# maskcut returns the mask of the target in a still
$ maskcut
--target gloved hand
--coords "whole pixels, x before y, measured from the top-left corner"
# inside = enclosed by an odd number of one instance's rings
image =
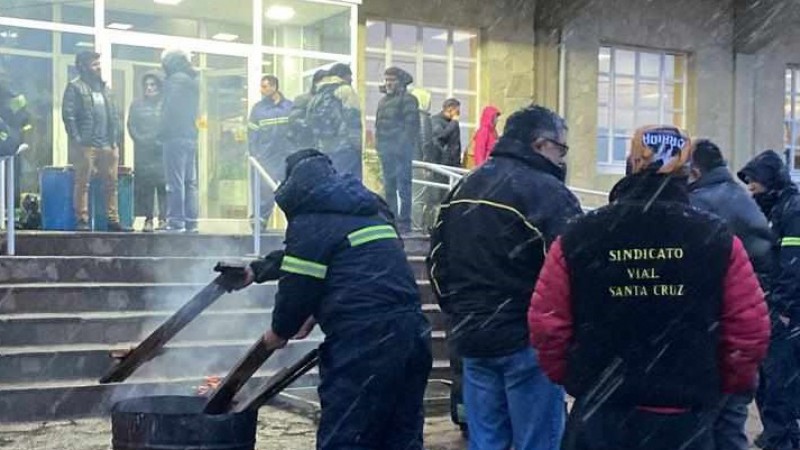
[[[284,256],[284,250],[275,250],[262,258],[252,262],[250,266],[254,274],[254,281],[257,283],[262,283],[268,281],[280,279],[282,273],[280,269]]]
[[[214,271],[220,273],[221,275],[217,282],[228,292],[240,290],[252,284],[254,278],[254,274],[251,268],[246,264],[240,261],[232,262],[220,262],[214,267]]]

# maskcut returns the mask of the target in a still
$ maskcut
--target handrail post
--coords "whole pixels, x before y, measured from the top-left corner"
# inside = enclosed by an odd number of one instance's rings
[[[7,224],[7,255],[14,256],[16,252],[15,243],[15,197],[14,193],[15,189],[14,174],[14,157],[5,158],[5,163],[7,168],[5,172],[6,176],[6,202]]]
[[[3,220],[6,216],[6,169],[5,160],[0,161],[0,222],[3,222],[2,226],[6,226]]]
[[[252,172],[252,184],[251,184],[253,195],[252,218],[253,216],[253,231],[254,253],[257,257],[261,255],[261,220],[260,215],[261,193],[261,179],[257,169],[254,165],[250,164]]]

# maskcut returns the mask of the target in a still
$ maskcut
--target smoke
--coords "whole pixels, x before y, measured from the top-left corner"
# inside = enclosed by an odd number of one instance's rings
[[[144,364],[125,382],[114,389],[108,403],[109,407],[118,401],[138,396],[161,395],[196,395],[197,388],[207,376],[225,376],[269,327],[278,282],[269,282],[262,285],[252,285],[244,290],[225,294],[213,303],[167,343],[164,349],[153,359]],[[195,258],[178,258],[165,271],[162,264],[155,264],[143,274],[145,279],[152,281],[154,285],[142,293],[142,311],[153,316],[142,322],[135,345],[143,340],[205,286],[216,278],[213,268],[217,261],[249,261],[245,258],[226,256],[232,252],[230,247],[218,245],[203,249],[203,255]],[[260,378],[290,364],[319,344],[321,334],[316,332],[304,341],[292,342],[284,349],[277,352],[263,365],[243,391],[261,382]]]

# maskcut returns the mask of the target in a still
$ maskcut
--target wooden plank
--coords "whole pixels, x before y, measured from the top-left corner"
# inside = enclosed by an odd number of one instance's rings
[[[264,383],[262,387],[256,390],[249,396],[237,402],[233,412],[241,412],[247,410],[256,410],[268,402],[278,394],[319,364],[319,349],[315,349],[305,355],[298,361],[290,366],[284,368]]]
[[[209,399],[205,406],[204,411],[205,414],[222,414],[228,411],[231,407],[232,400],[241,388],[275,351],[268,349],[262,337],[260,335],[258,340],[253,344],[247,353],[236,365],[234,369],[228,374],[215,392]]]
[[[176,335],[204,310],[225,293],[227,289],[222,286],[224,275],[220,275],[211,283],[204,288],[174,314],[135,348],[123,356],[115,366],[98,381],[102,384],[124,381],[145,363],[159,354],[166,343]]]

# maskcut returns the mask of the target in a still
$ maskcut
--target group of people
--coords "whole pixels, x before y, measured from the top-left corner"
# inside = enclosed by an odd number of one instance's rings
[[[722,152],[711,140],[694,140],[672,125],[645,126],[634,133],[625,176],[611,191],[609,205],[584,214],[577,198],[566,187],[567,124],[549,109],[532,105],[511,115],[489,158],[459,182],[444,198],[432,235],[427,265],[435,295],[450,324],[449,343],[463,362],[464,404],[471,450],[639,449],[742,450],[749,447],[745,428],[748,404],[755,398],[764,428],[756,443],[766,450],[798,449],[797,358],[792,339],[800,322],[797,303],[800,275],[800,195],[778,153],[763,151],[737,173],[741,186],[728,169]],[[316,448],[422,449],[423,395],[431,364],[430,326],[423,316],[413,273],[405,256],[399,228],[387,203],[349,174],[339,173],[329,155],[309,148],[289,155],[276,200],[288,217],[286,247],[253,263],[241,287],[277,278],[280,282],[271,327],[263,337],[269,348],[281,348],[290,339],[303,339],[318,322],[325,333],[320,362],[322,413]],[[566,394],[574,398],[569,415]]]
[[[144,216],[143,232],[164,231],[197,232],[198,208],[197,164],[199,99],[198,71],[192,67],[190,54],[179,50],[166,50],[162,56],[162,71],[151,71],[142,76],[142,96],[131,103],[128,114],[127,131],[135,144],[135,216]],[[275,204],[274,187],[284,180],[285,158],[295,150],[315,148],[329,157],[337,171],[362,179],[362,118],[360,100],[353,86],[352,71],[345,63],[314,73],[309,91],[290,101],[281,91],[279,78],[265,74],[260,83],[262,99],[252,107],[248,120],[248,150],[272,179],[261,183],[259,213],[262,227],[266,227]],[[421,88],[410,88],[414,77],[398,67],[389,67],[385,72],[384,95],[376,110],[375,144],[381,165],[385,198],[402,232],[411,231],[413,158],[442,165],[462,167],[464,163],[460,126],[461,104],[455,97],[445,100],[440,113],[431,115],[431,93]],[[89,190],[92,176],[97,174],[106,198],[105,210],[110,231],[130,231],[119,220],[117,189],[119,150],[125,133],[113,94],[103,79],[99,53],[84,51],[76,55],[75,66],[79,75],[67,85],[63,98],[62,116],[70,145],[70,159],[75,166],[74,205],[78,230],[85,231],[91,228],[89,213]],[[487,106],[475,137],[473,149],[476,166],[486,160],[497,140],[496,123],[501,111]],[[423,228],[430,229],[445,191],[432,187],[422,196]],[[428,181],[447,182],[446,177],[426,172]],[[155,210],[154,195],[159,207]]]
[[[271,75],[264,76],[261,83],[262,100],[253,107],[249,122],[249,146],[251,155],[255,156],[276,183],[283,180],[284,160],[292,151],[308,148],[318,149],[329,157],[337,171],[362,178],[361,103],[352,85],[352,73],[348,65],[337,64],[326,70],[319,70],[313,77],[310,91],[291,102],[280,91],[279,79]],[[440,113],[431,116],[431,93],[421,88],[410,89],[414,78],[399,67],[386,68],[384,83],[381,87],[382,96],[376,111],[375,144],[381,165],[385,198],[401,232],[411,231],[413,159],[443,165],[461,167],[463,162],[460,128],[461,103],[455,98],[445,99]],[[476,134],[474,150],[476,162],[481,164],[491,151],[497,136],[495,129],[500,110],[487,106],[481,127]],[[431,188],[422,199],[424,222],[430,227],[444,192]],[[274,206],[274,193],[267,182],[262,186],[261,219],[265,224]],[[430,181],[448,181],[434,174],[427,174]]]
[[[471,449],[692,449],[743,450],[749,448],[745,427],[749,405],[755,397],[764,430],[755,443],[765,450],[798,449],[798,357],[793,339],[800,323],[796,305],[800,297],[800,196],[781,157],[771,149],[758,155],[736,174],[743,185],[734,179],[718,146],[706,139],[693,140],[680,129],[670,125],[641,127],[633,136],[625,177],[611,190],[609,205],[584,215],[576,197],[564,186],[567,127],[563,119],[545,108],[533,106],[511,115],[489,161],[465,177],[445,198],[432,236],[429,271],[438,301],[451,324],[449,343],[463,362],[463,394]],[[575,399],[568,418],[564,402],[566,392]]]
[[[198,229],[198,198],[197,171],[199,92],[198,73],[192,66],[189,54],[180,50],[166,50],[162,55],[163,81],[160,72],[150,72],[143,77],[143,97],[131,103],[127,126],[137,154],[135,162],[137,211],[145,216],[144,231],[154,231],[154,194],[158,194],[159,214],[159,227],[165,231],[195,233]],[[130,231],[120,220],[118,208],[118,183],[119,150],[124,134],[113,94],[103,79],[99,53],[84,51],[76,56],[75,65],[79,75],[68,83],[63,97],[62,117],[70,145],[70,157],[75,167],[74,206],[78,231],[91,230],[89,211],[89,191],[92,175],[97,175],[103,188],[109,231]]]

